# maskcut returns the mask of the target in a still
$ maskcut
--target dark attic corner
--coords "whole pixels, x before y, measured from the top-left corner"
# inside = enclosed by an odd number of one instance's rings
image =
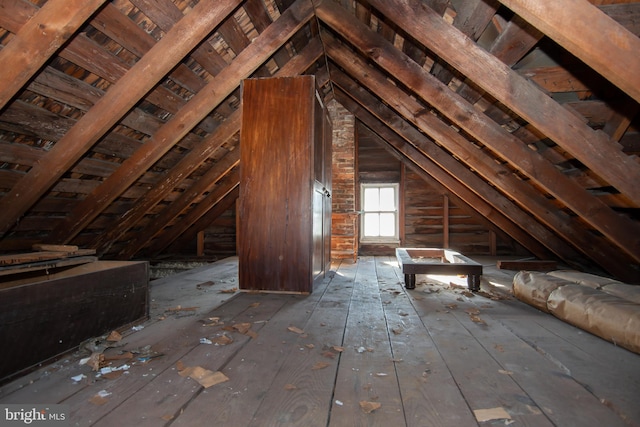
[[[304,426],[435,425],[640,426],[640,175],[640,1],[623,0],[293,0],[0,0],[0,344],[0,425]]]

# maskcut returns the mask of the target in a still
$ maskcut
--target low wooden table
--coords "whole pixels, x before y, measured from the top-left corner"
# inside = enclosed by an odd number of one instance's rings
[[[401,270],[405,276],[405,287],[408,289],[415,289],[415,274],[467,275],[467,282],[468,288],[472,291],[478,291],[480,288],[480,281],[482,273],[482,265],[455,251],[447,249],[433,248],[396,248],[396,254]]]

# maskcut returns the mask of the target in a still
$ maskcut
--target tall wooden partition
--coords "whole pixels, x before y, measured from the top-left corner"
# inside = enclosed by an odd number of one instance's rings
[[[254,79],[244,80],[242,88],[242,110],[239,213],[238,244],[240,289],[279,292],[312,293],[314,280],[323,277],[330,263],[331,200],[331,129],[327,114],[316,90],[314,76]]]

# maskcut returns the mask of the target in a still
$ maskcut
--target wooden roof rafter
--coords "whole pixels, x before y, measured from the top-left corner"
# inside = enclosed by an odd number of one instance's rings
[[[574,115],[559,105],[500,61],[473,43],[469,39],[447,23],[436,13],[427,7],[418,5],[411,6],[398,0],[386,1],[370,0],[369,3],[400,25],[414,37],[489,93],[535,126],[609,182],[638,206],[640,206],[640,187],[631,183],[640,182],[640,165],[621,152],[604,133],[594,131]],[[636,76],[640,75],[640,59],[636,59],[630,66]],[[620,26],[612,20],[611,27],[616,28]],[[431,31],[422,31],[426,24]],[[628,44],[632,46],[636,44],[631,39]],[[582,5],[573,3],[578,9]],[[546,4],[554,0],[545,0]]]
[[[13,63],[13,66],[0,67],[0,111],[9,101],[83,24],[104,4],[106,0],[50,0],[22,26],[8,45],[3,48],[0,54],[0,60],[5,64]]]
[[[603,47],[589,44],[556,22],[545,28],[534,16],[559,5],[521,0],[392,0],[388,1],[286,0],[231,0],[235,6],[183,57],[167,62],[167,73],[155,76],[150,90],[129,99],[133,106],[111,116],[112,126],[81,134],[78,124],[95,125],[88,117],[104,119],[102,100],[127,80],[136,91],[131,76],[139,63],[149,60],[149,55],[206,0],[121,0],[104,4],[79,24],[65,45],[51,54],[0,110],[0,203],[10,209],[0,209],[0,252],[44,241],[96,247],[105,257],[132,256],[170,250],[189,237],[163,238],[165,232],[175,233],[176,218],[193,220],[182,231],[194,238],[196,226],[211,223],[213,213],[228,205],[233,190],[220,200],[199,208],[209,190],[193,196],[181,210],[174,204],[205,176],[224,181],[225,163],[236,148],[240,81],[245,77],[272,76],[298,62],[306,62],[302,54],[314,44],[315,63],[303,73],[314,74],[325,102],[334,98],[333,85],[352,103],[363,89],[378,100],[357,100],[359,114],[366,110],[385,126],[394,123],[397,130],[375,130],[397,141],[397,131],[412,129],[435,140],[413,144],[416,156],[402,158],[413,169],[413,160],[440,162],[430,150],[436,145],[461,167],[472,173],[474,185],[465,189],[478,196],[487,185],[523,212],[522,220],[506,219],[512,233],[528,232],[521,225],[527,216],[558,237],[553,253],[566,260],[584,254],[609,271],[639,274],[637,234],[640,206],[634,195],[640,137],[637,99],[615,79],[623,70],[596,70]],[[618,33],[619,25],[603,14],[607,13],[629,29],[621,40],[637,43],[638,27],[632,20],[640,11],[637,2],[602,6],[611,1],[570,1],[567,13],[584,13],[594,22],[590,31]],[[34,2],[0,2],[9,13],[0,16],[0,36],[7,47],[18,38],[21,29],[44,10]],[[227,71],[241,66],[243,52],[251,51],[255,42],[278,46],[248,74]],[[282,17],[298,9],[311,10],[308,20],[294,33],[273,31]],[[167,223],[132,254],[126,245],[158,218]],[[71,159],[54,148],[73,137],[78,150]],[[395,115],[383,120],[373,108],[377,102],[392,106]],[[204,99],[214,83],[225,85],[215,103]],[[493,83],[496,72],[516,90],[511,92]],[[56,164],[48,179],[35,178],[35,172],[49,174],[41,164]],[[344,77],[360,82],[342,90],[337,87]],[[347,27],[359,22],[368,30],[362,35]],[[528,247],[534,248],[539,235],[531,231]],[[577,45],[567,45],[559,37],[573,38]],[[32,194],[30,202],[21,197],[27,189]],[[162,211],[180,211],[169,219]],[[425,35],[424,22],[430,22],[430,31]],[[384,43],[367,37],[375,33]],[[478,213],[497,214],[483,208]]]
[[[180,111],[165,124],[117,170],[100,186],[84,199],[63,221],[64,221],[51,236],[52,241],[68,242],[74,237],[110,203],[131,185],[141,174],[157,161],[174,145],[202,120],[229,95],[238,88],[240,80],[249,76],[269,58],[273,52],[284,44],[284,40],[274,35],[293,34],[312,17],[312,10],[302,0],[288,10],[271,26],[238,55],[232,63],[224,69],[192,98],[188,102]]]
[[[552,165],[529,149],[486,116],[480,115],[474,107],[446,88],[436,79],[393,47],[381,37],[369,30],[365,26],[341,11],[337,5],[330,3],[324,3],[315,10],[319,18],[330,27],[349,40],[368,58],[390,74],[406,82],[416,82],[411,89],[428,103],[436,107],[440,112],[458,126],[501,155],[513,165],[565,203],[594,227],[617,242],[620,249],[640,261],[639,245],[637,238],[629,235],[628,230],[637,226],[614,212],[607,206],[565,177]],[[408,111],[409,118],[422,115],[424,111]],[[616,230],[602,227],[610,227],[614,224],[620,227]],[[365,65],[361,64],[359,68],[366,71]],[[601,215],[610,218],[605,221]]]
[[[13,224],[44,194],[62,174],[66,171],[161,79],[191,50],[223,19],[234,10],[239,2],[211,5],[203,1],[198,8],[180,21],[178,25],[159,42],[113,87],[64,135],[47,154],[46,161],[35,166],[12,189],[3,199],[14,201],[0,213],[0,233],[4,233]],[[59,169],[46,167],[48,163],[57,165]]]
[[[400,133],[435,165],[450,173],[460,181],[459,185],[466,186],[523,230],[536,237],[538,242],[569,264],[575,263],[577,258],[574,249],[567,247],[558,236],[573,244],[575,248],[617,274],[622,275],[628,274],[626,268],[628,261],[610,257],[604,242],[591,233],[581,230],[578,224],[565,214],[559,211],[543,196],[538,194],[524,182],[496,166],[494,161],[479,150],[464,151],[464,141],[459,149],[454,150],[457,159],[464,159],[464,162],[457,160],[406,124],[399,125],[398,122],[411,121],[406,117],[395,118],[383,104],[355,86],[338,71],[332,70],[334,84],[340,86],[362,105],[358,117],[362,120],[363,110],[369,109],[368,113]],[[385,82],[381,75],[377,84],[370,82],[376,72],[369,70],[366,76],[369,80],[367,87],[381,97],[382,101],[387,103],[392,100],[406,104],[414,104],[414,100],[402,94],[392,85]],[[418,128],[435,139],[453,142],[461,137],[447,126],[440,126],[432,120],[420,121],[415,123]],[[339,55],[334,47],[329,47],[329,55],[352,72],[359,67],[349,67],[344,60],[346,55]],[[469,165],[486,177],[491,175],[495,178],[486,180],[496,187],[490,187],[469,171]],[[505,199],[503,195],[494,195],[497,189],[515,198],[515,203]],[[522,239],[521,245],[531,248],[531,243]],[[457,194],[456,188],[449,184],[447,187]],[[343,104],[349,105],[343,95],[340,99]],[[509,234],[518,235],[510,227]],[[409,157],[415,162],[416,154]]]

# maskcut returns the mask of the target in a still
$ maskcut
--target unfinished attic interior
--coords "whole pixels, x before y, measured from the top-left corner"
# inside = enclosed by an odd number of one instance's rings
[[[307,426],[432,425],[640,426],[640,196],[640,1],[619,0],[0,0],[0,302],[0,342],[13,343],[0,358],[0,405],[60,404],[73,425],[303,425]],[[450,276],[433,265],[461,263]],[[164,276],[162,266],[185,269]]]

